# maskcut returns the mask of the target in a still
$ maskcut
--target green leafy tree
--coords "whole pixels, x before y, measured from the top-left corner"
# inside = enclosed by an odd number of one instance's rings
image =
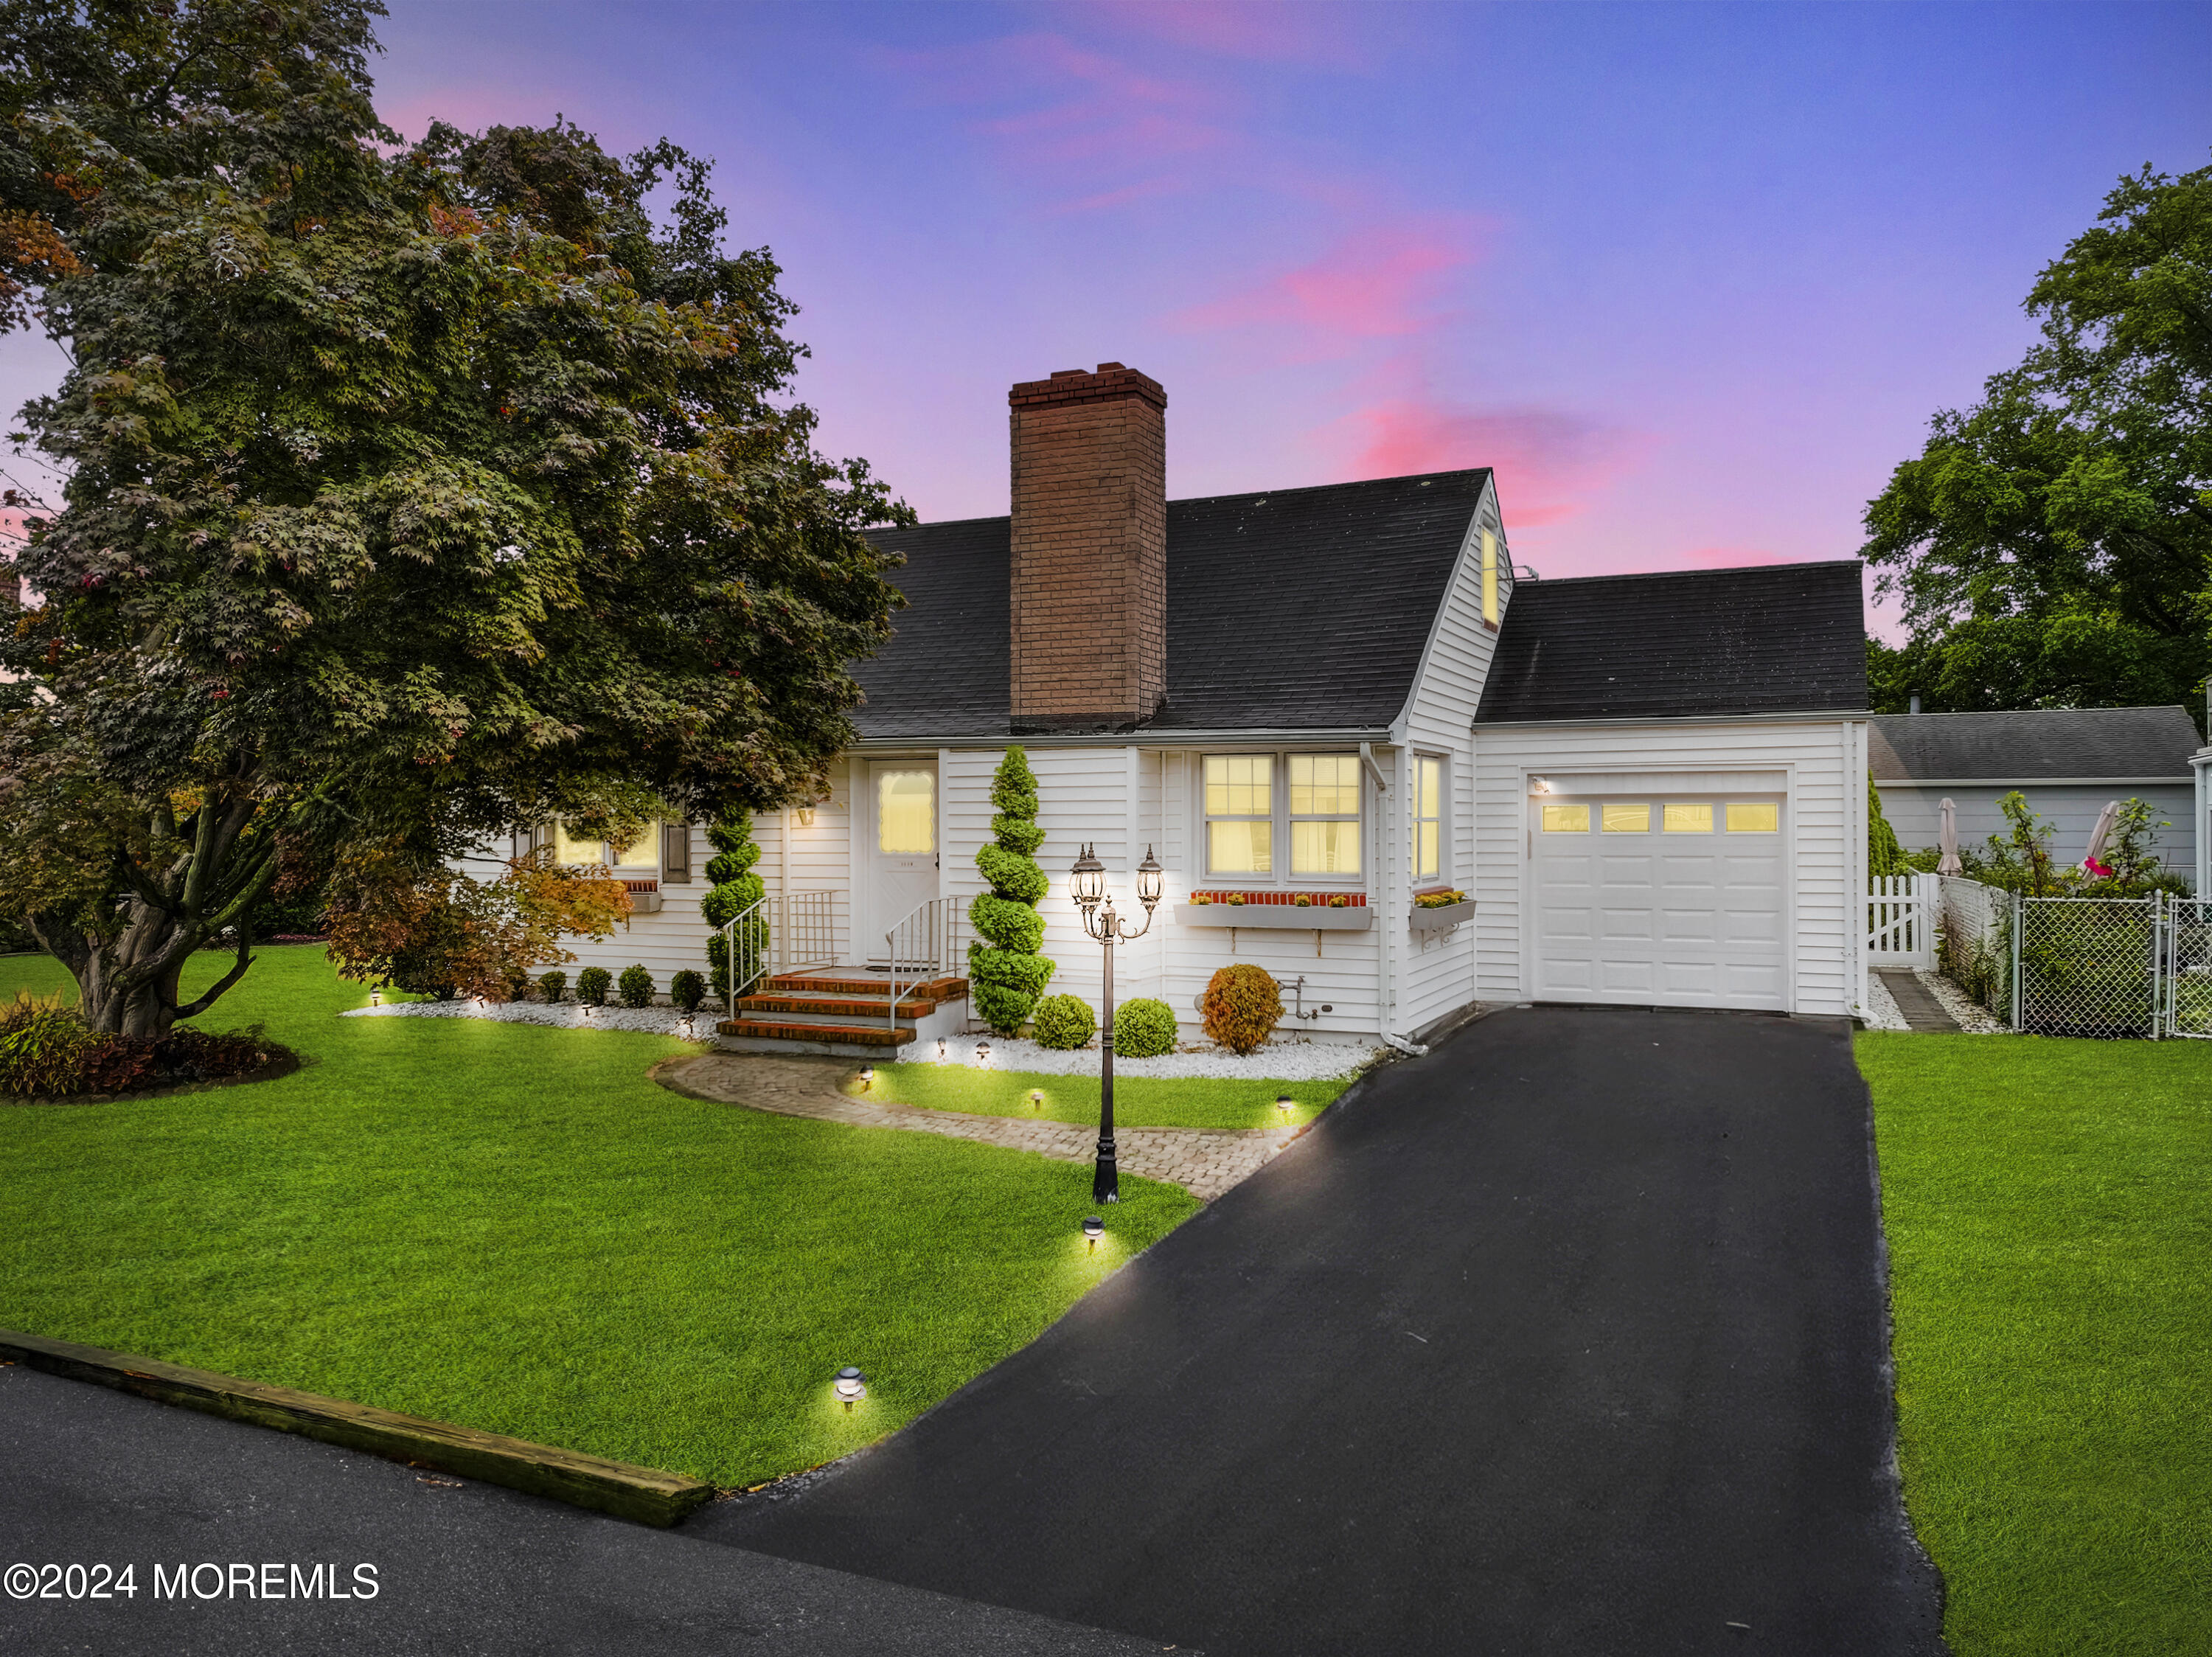
[[[34,322],[68,349],[64,384],[25,409],[23,442],[64,480],[58,502],[31,502],[19,565],[45,605],[0,620],[0,663],[28,687],[0,717],[0,903],[75,973],[94,1026],[141,1034],[205,1009],[246,970],[253,928],[289,847],[310,866],[364,840],[404,845],[421,870],[489,837],[555,816],[622,840],[657,813],[708,819],[820,794],[860,694],[847,666],[885,639],[895,595],[863,529],[912,519],[859,464],[817,456],[811,411],[787,399],[800,348],[765,250],[725,255],[705,165],[666,143],[619,160],[571,125],[465,134],[441,125],[410,149],[375,120],[366,65],[376,7],[362,0],[3,0],[0,21],[0,320]],[[180,1002],[178,972],[189,952],[229,928],[237,963],[198,1000]]]
[[[764,880],[752,871],[763,852],[753,838],[750,813],[739,811],[729,813],[708,827],[707,835],[717,855],[708,862],[705,874],[712,885],[701,901],[701,912],[710,926],[719,930],[760,901],[765,894]],[[728,942],[718,935],[708,938],[706,947],[714,992],[723,996],[729,994],[732,949],[739,985],[750,985],[758,975],[770,934],[764,918],[740,930],[744,935]]]
[[[1868,779],[1869,873],[1876,878],[1902,875],[1914,871],[1892,826],[1887,823],[1877,788],[1870,771]]]
[[[1899,652],[1876,646],[1869,666],[1877,710],[1902,711],[1916,691],[1929,712],[2021,706],[2119,705],[2180,702],[2197,711],[2212,654],[2212,167],[2172,178],[2147,168],[2112,190],[2098,222],[2043,271],[2025,302],[2043,337],[2019,366],[1990,378],[1976,407],[1938,412],[1922,455],[1901,465],[1867,511],[1863,557],[1881,572],[1877,588],[1903,596],[1912,642]]]
[[[1046,836],[1036,821],[1039,803],[1038,786],[1023,748],[1009,747],[995,773],[992,790],[994,839],[979,849],[975,862],[992,889],[971,900],[968,918],[984,941],[969,945],[969,973],[975,1012],[1000,1035],[1011,1038],[1030,1016],[1056,966],[1039,952],[1046,923],[1036,907],[1049,890],[1048,880],[1033,857]]]

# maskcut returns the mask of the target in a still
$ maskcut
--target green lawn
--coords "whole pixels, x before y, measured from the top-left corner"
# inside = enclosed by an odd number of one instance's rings
[[[1100,1116],[1100,1087],[1097,1075],[1062,1075],[980,1069],[970,1064],[889,1063],[876,1066],[873,1082],[866,1089],[849,1081],[845,1089],[855,1096],[943,1110],[1094,1124]],[[1310,1122],[1350,1085],[1349,1080],[1287,1083],[1206,1079],[1149,1079],[1117,1076],[1115,1085],[1116,1125],[1250,1129]],[[1286,1092],[1297,1102],[1286,1112],[1278,1110],[1274,1100]],[[1031,1104],[1031,1091],[1042,1093],[1042,1104]]]
[[[255,1021],[309,1057],[306,1069],[281,1081],[123,1104],[0,1108],[0,1325],[157,1356],[742,1485],[823,1462],[890,1431],[1032,1338],[1106,1274],[1198,1208],[1180,1189],[1126,1176],[1105,1243],[1090,1254],[1077,1228],[1091,1207],[1090,1167],[929,1135],[846,1127],[686,1100],[645,1080],[650,1063],[686,1047],[671,1038],[457,1020],[339,1019],[367,993],[337,978],[316,947],[266,948],[246,979],[201,1023],[216,1030]],[[0,959],[0,996],[66,986],[66,975],[44,957]],[[830,1398],[830,1377],[847,1362],[867,1372],[871,1397],[848,1417]],[[188,990],[225,968],[225,958],[204,953],[185,978]]]
[[[1866,1033],[1858,1039],[1859,1063],[1873,1089],[1893,1280],[1902,1464],[1908,1510],[1948,1586],[1946,1632],[1960,1657],[2202,1653],[2212,1648],[2212,1044]]]

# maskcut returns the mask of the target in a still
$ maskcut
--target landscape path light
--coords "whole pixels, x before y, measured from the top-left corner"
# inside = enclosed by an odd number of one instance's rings
[[[1044,1097],[1042,1089],[1032,1089],[1028,1096],[1033,1109],[1041,1109]]]
[[[1094,1252],[1098,1241],[1104,1233],[1104,1223],[1101,1216],[1090,1216],[1082,1222],[1082,1231],[1088,1240],[1090,1252]]]
[[[981,1042],[977,1045],[975,1051],[975,1062],[978,1067],[988,1069],[991,1060],[991,1049],[988,1042]]]
[[[859,1368],[848,1366],[838,1370],[834,1384],[836,1394],[843,1404],[847,1412],[850,1412],[854,1404],[866,1397],[865,1378]]]
[[[372,986],[370,1005],[374,1007],[380,1007],[381,1003],[380,986]]]
[[[873,1067],[863,1065],[859,1072],[858,1079],[863,1091],[871,1090],[874,1078]]]
[[[1143,923],[1133,930],[1117,913],[1105,887],[1105,871],[1091,844],[1085,844],[1070,874],[1070,893],[1080,909],[1086,935],[1102,943],[1103,953],[1103,1014],[1101,1034],[1102,1109],[1094,1180],[1094,1203],[1119,1203],[1118,1174],[1113,1126],[1114,988],[1113,965],[1115,945],[1143,936],[1148,931],[1164,888],[1164,874],[1148,845],[1146,857],[1137,871],[1137,894],[1145,911]]]
[[[1291,1095],[1285,1092],[1277,1097],[1275,1103],[1283,1120],[1287,1120],[1296,1101]]]

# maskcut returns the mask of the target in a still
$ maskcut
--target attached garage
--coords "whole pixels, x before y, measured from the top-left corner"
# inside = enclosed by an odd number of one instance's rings
[[[1475,724],[1477,996],[1485,1002],[1530,1001],[1843,1014],[1863,1000],[1867,746],[1860,566],[1836,564],[1522,582],[1507,614]]]
[[[1528,800],[1534,999],[1787,1010],[1790,1002],[1790,886],[1786,828],[1787,778],[1783,773],[1725,777],[1686,773],[1679,777],[1550,783]]]

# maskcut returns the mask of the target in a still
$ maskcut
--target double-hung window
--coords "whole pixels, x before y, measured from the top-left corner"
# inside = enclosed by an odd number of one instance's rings
[[[1273,755],[1208,755],[1203,762],[1207,872],[1213,874],[1267,874],[1273,872]]]
[[[1353,884],[1363,873],[1361,762],[1355,754],[1284,753],[1207,755],[1202,761],[1206,874],[1213,877],[1266,877],[1271,884],[1285,870],[1292,883]]]
[[[1444,783],[1444,761],[1439,757],[1416,755],[1413,759],[1413,798],[1412,803],[1412,828],[1411,867],[1415,886],[1439,884],[1443,879],[1443,796]]]

